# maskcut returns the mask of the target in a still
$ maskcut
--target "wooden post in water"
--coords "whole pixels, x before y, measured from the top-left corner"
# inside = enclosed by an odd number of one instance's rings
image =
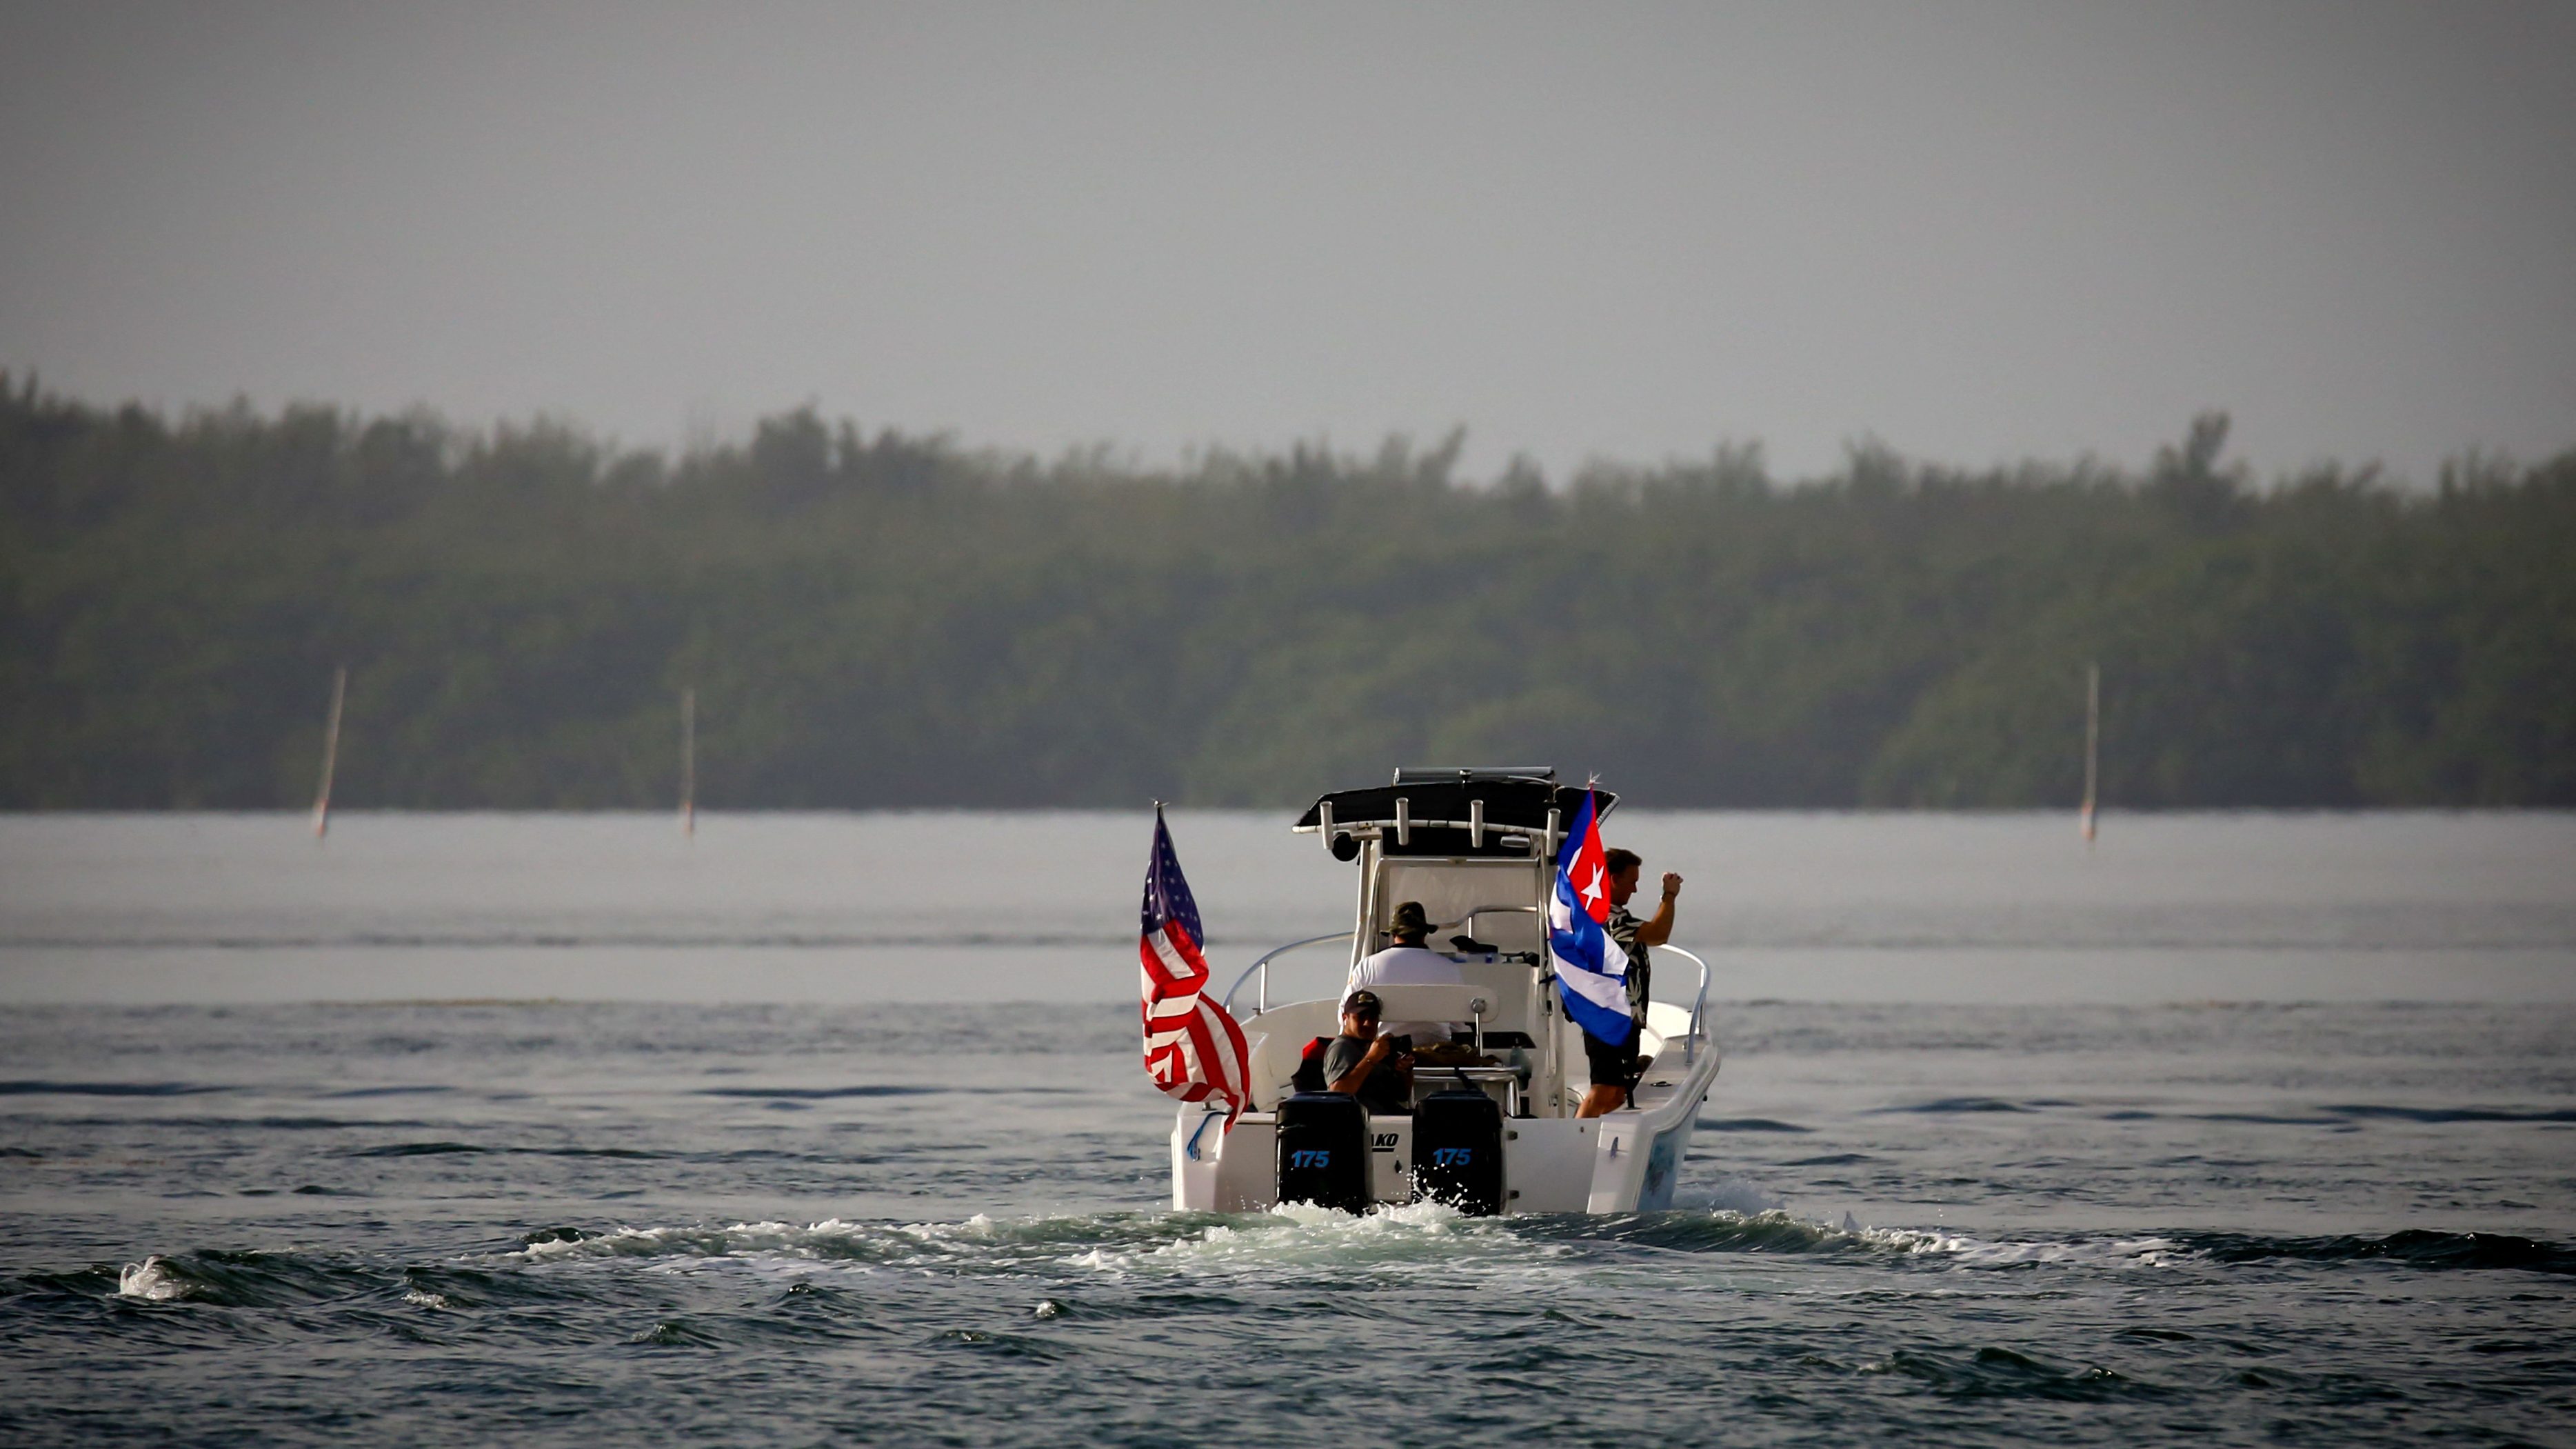
[[[2080,818],[2081,835],[2089,849],[2095,841],[2098,778],[2099,690],[2100,671],[2097,661],[2087,665],[2087,694],[2085,740],[2085,782]]]
[[[326,725],[325,746],[316,801],[313,810],[312,827],[314,835],[318,841],[326,835],[330,800],[336,761],[336,750],[342,721],[347,671],[344,665],[335,669],[334,682]]]
[[[682,768],[681,773],[681,814],[684,837],[693,839],[695,816],[694,793],[694,687],[684,687],[681,693]]]

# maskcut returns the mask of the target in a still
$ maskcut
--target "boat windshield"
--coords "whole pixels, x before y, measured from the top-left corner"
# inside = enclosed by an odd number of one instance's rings
[[[1505,953],[1539,950],[1538,873],[1528,861],[1425,860],[1397,858],[1383,861],[1381,885],[1375,895],[1379,905],[1377,926],[1380,946],[1385,943],[1384,929],[1397,904],[1418,900],[1435,929],[1428,944],[1435,950],[1451,950],[1449,937],[1463,934]]]

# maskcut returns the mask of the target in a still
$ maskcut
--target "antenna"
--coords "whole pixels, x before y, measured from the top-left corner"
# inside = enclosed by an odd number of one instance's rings
[[[2089,850],[2095,842],[2098,774],[2099,704],[2100,669],[2097,661],[2087,664],[2084,791],[2080,814],[2080,832]]]
[[[683,687],[680,697],[681,732],[681,820],[684,837],[693,839],[695,822],[694,733],[695,695],[693,687]]]
[[[327,834],[329,806],[336,761],[336,750],[342,722],[347,672],[345,665],[336,669],[326,726],[324,750],[316,801],[313,808],[312,829],[317,842]]]

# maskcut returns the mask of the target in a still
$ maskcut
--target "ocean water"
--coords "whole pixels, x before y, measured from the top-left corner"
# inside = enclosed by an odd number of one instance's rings
[[[1646,816],[1627,838],[1689,878],[1681,938],[1713,959],[1712,1027],[1727,1056],[1671,1212],[1608,1218],[1169,1213],[1165,1106],[1136,1067],[1130,924],[1148,822],[1052,815],[714,819],[691,845],[656,818],[352,818],[319,847],[283,818],[0,820],[0,1443],[1451,1443],[1484,1436],[1554,1443],[2576,1443],[2576,830],[2564,816],[2112,820],[2089,855],[2060,818]],[[1345,879],[1267,817],[1174,817],[1222,965],[1340,922]]]

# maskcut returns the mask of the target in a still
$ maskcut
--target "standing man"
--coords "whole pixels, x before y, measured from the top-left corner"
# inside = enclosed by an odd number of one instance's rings
[[[1605,1043],[1586,1032],[1585,1043],[1592,1081],[1577,1115],[1595,1117],[1629,1104],[1634,1088],[1653,1059],[1638,1057],[1639,1031],[1646,1017],[1650,980],[1649,948],[1669,941],[1682,879],[1677,873],[1664,873],[1659,907],[1652,919],[1641,921],[1627,908],[1639,885],[1642,862],[1636,852],[1613,848],[1602,853],[1612,911],[1604,929],[1608,937],[1628,953],[1626,985],[1631,1015],[1630,1029],[1624,1043]]]

